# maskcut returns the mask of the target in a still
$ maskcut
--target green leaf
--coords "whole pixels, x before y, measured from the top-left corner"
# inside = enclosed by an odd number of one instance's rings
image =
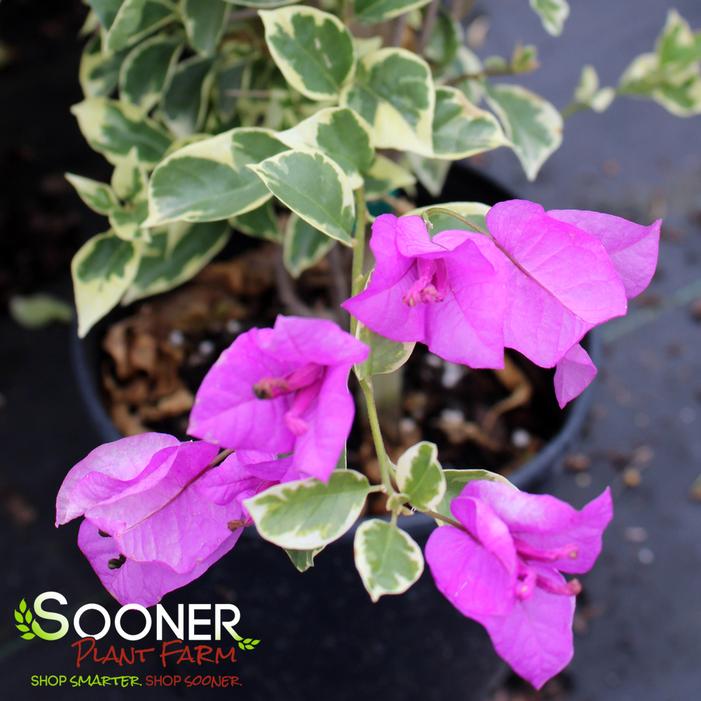
[[[121,6],[124,0],[87,0],[87,4],[90,6],[97,17],[100,23],[105,29],[109,29],[114,21]]]
[[[174,67],[181,52],[182,46],[178,39],[170,36],[158,35],[141,43],[130,51],[123,63],[119,76],[119,86],[121,98],[140,108],[144,112],[150,111],[159,101],[165,84]]]
[[[187,136],[196,132],[202,127],[206,114],[208,99],[214,76],[211,72],[213,62],[209,57],[194,56],[178,64],[172,73],[166,86],[161,105],[162,118],[174,134],[180,137]]]
[[[390,159],[378,154],[364,176],[366,196],[368,200],[377,199],[396,190],[413,186],[416,181],[412,173]]]
[[[452,87],[460,90],[470,102],[476,105],[481,101],[484,92],[483,81],[464,76],[478,76],[483,68],[480,59],[470,50],[464,46],[460,46],[454,59],[441,71],[440,76],[441,81],[450,83]]]
[[[227,5],[221,0],[181,0],[180,9],[190,44],[196,51],[206,56],[213,56],[225,27],[225,17],[228,10]]]
[[[324,548],[317,548],[310,550],[299,550],[285,549],[286,553],[293,564],[299,572],[304,572],[314,566],[314,557],[321,552]]]
[[[152,166],[159,162],[170,144],[170,138],[166,131],[155,122],[143,116],[139,109],[129,104],[98,97],[88,99],[72,107],[71,111],[77,118],[81,131],[92,148],[104,155],[110,163],[115,164],[128,155],[131,149],[135,148],[139,160],[146,166]]]
[[[22,615],[18,610],[14,610],[14,617],[16,622],[19,623],[23,623],[24,619]]]
[[[408,160],[418,180],[433,197],[439,197],[443,189],[451,165],[450,161],[443,159],[431,158],[427,158],[414,153],[408,153]]]
[[[304,271],[318,263],[335,245],[335,241],[292,213],[287,222],[283,248],[283,258],[285,266],[293,277],[299,277]]]
[[[74,257],[71,266],[79,326],[78,333],[80,337],[84,337],[93,325],[116,305],[132,282],[137,272],[140,250],[136,244],[119,238],[110,232],[93,237],[81,247]]]
[[[343,85],[352,75],[355,62],[354,49],[351,35],[341,21],[333,15],[314,8],[299,5],[259,13],[264,25],[266,41],[274,61],[291,87],[313,100],[335,99]]]
[[[136,148],[132,148],[125,158],[119,160],[114,168],[111,179],[111,186],[114,193],[119,199],[125,202],[129,202],[137,198],[143,194],[147,188],[148,182],[147,174],[143,165],[139,160],[137,153]]]
[[[356,567],[361,576],[363,583],[373,602],[377,602],[381,596],[389,594],[401,594],[408,590],[420,577],[424,568],[424,560],[420,547],[408,534],[394,525],[380,519],[370,519],[362,523],[356,531],[354,542],[354,555]]]
[[[69,173],[65,175],[68,181],[74,188],[81,199],[89,208],[98,213],[106,215],[114,209],[119,206],[119,202],[115,194],[109,186],[100,182],[74,174]]]
[[[111,24],[105,38],[105,47],[107,51],[114,52],[135,44],[151,33],[175,19],[174,6],[167,0],[123,0],[118,11]]]
[[[414,349],[416,343],[401,343],[393,341],[377,334],[361,324],[358,324],[357,338],[370,347],[370,355],[363,363],[355,366],[355,371],[358,378],[362,380],[378,374],[386,374],[394,372],[406,363]]]
[[[559,111],[545,99],[521,86],[505,84],[487,86],[487,99],[489,104],[496,113],[502,123],[505,133],[527,176],[531,181],[535,178],[544,162],[560,145],[562,141],[563,122]]]
[[[117,85],[120,68],[127,52],[107,53],[102,52],[100,36],[94,36],[88,41],[82,54],[79,69],[79,80],[85,97],[91,97],[108,96],[113,93]]]
[[[422,216],[429,226],[429,230],[432,235],[441,231],[452,229],[457,229],[469,231],[482,230],[486,229],[485,217],[490,208],[487,204],[476,202],[451,202],[425,206],[408,212],[406,216],[415,215]],[[449,212],[454,212],[456,216],[452,216]],[[465,223],[462,219],[466,219],[470,223]]]
[[[439,70],[454,61],[464,40],[464,35],[461,23],[452,18],[449,13],[441,10],[438,15],[434,29],[430,36],[424,52],[425,57]]]
[[[274,156],[256,165],[249,166],[261,179],[272,193],[290,209],[312,226],[329,236],[347,245],[352,241],[351,233],[354,221],[354,203],[352,187],[349,180],[338,165],[324,154],[317,151],[292,150]]]
[[[287,148],[269,130],[255,128],[237,128],[210,138],[198,141],[176,151],[164,160],[153,172],[150,183],[149,196],[150,216],[145,226],[153,226],[180,219],[187,221],[216,221],[239,215],[257,208],[270,198],[270,191],[247,166],[261,162]]]
[[[371,132],[368,124],[349,108],[327,108],[319,111],[289,130],[278,133],[278,138],[292,148],[309,147],[322,151],[337,163],[349,178],[354,190],[363,184],[361,173],[371,166],[374,155]]]
[[[294,0],[225,0],[227,3],[246,7],[261,8],[274,8],[292,4],[296,1]]]
[[[230,222],[233,228],[237,229],[249,236],[278,243],[282,243],[284,239],[283,233],[280,229],[274,206],[270,200],[258,208],[232,218]]]
[[[369,24],[379,23],[406,13],[412,10],[425,6],[431,0],[353,0],[354,14],[356,19],[361,22]]]
[[[398,149],[402,151],[425,151],[431,148],[434,104],[434,89],[430,69],[424,60],[404,49],[384,48],[366,55],[359,61],[354,81],[341,94],[341,104],[354,110],[371,126],[376,147]]]
[[[110,225],[114,233],[121,238],[127,240],[134,240],[140,238],[149,238],[148,231],[142,228],[143,223],[147,216],[148,212],[148,203],[146,199],[141,199],[113,209],[109,214],[109,219]]]
[[[530,0],[531,7],[540,16],[543,26],[549,34],[556,36],[561,34],[564,24],[569,14],[570,9],[566,0]]]
[[[701,113],[701,32],[694,33],[687,22],[674,10],[670,9],[664,29],[657,41],[655,53],[648,53],[640,55],[630,64],[621,77],[619,83],[619,93],[650,98],[675,115],[685,117],[696,115]]]
[[[30,630],[29,626],[23,623],[18,623],[14,625],[17,627],[16,628],[21,632],[27,632]]]
[[[30,640],[35,638],[35,634],[30,632],[26,633],[24,633],[21,637],[24,639]]]
[[[192,278],[204,268],[225,245],[229,237],[229,230],[225,222],[214,222],[190,224],[178,222],[168,225],[164,230],[155,230],[152,234],[152,239],[142,256],[134,281],[124,296],[123,304],[128,304],[138,299],[164,292],[174,288]]]
[[[9,310],[13,319],[23,327],[31,329],[41,328],[54,322],[69,323],[73,317],[73,310],[70,305],[50,295],[44,294],[35,294],[30,296],[12,296],[9,301]]]
[[[350,528],[360,514],[369,490],[369,483],[365,476],[355,471],[340,470],[333,472],[326,484],[314,478],[289,482],[274,486],[254,497],[247,499],[244,503],[263,538],[283,548],[299,550],[319,548],[337,539]]]
[[[456,88],[446,87],[437,87],[433,125],[433,152],[424,155],[445,159],[458,160],[509,144],[498,122],[492,114],[476,107]]]
[[[19,611],[23,613],[27,611],[28,607],[25,599],[23,598],[22,598],[19,604]]]
[[[460,494],[465,485],[474,480],[486,480],[498,482],[514,487],[507,479],[496,473],[481,469],[445,469],[443,471],[446,487],[444,494],[439,503],[434,507],[433,511],[446,517],[453,518],[450,508],[451,501]],[[438,525],[443,525],[444,522],[437,520]]]
[[[442,468],[437,459],[437,447],[432,443],[422,441],[413,446],[403,453],[397,463],[396,479],[401,492],[407,494],[412,505],[421,510],[434,509],[441,501],[445,492],[446,486]]]
[[[599,79],[596,70],[591,65],[585,65],[582,70],[579,82],[575,90],[574,97],[575,104],[591,109],[596,112],[602,112],[606,110],[615,97],[615,90],[612,88],[599,88]]]

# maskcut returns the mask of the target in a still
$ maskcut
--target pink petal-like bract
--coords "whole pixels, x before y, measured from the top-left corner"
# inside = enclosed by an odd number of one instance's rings
[[[557,362],[554,378],[554,384],[556,396],[560,408],[564,408],[569,402],[583,392],[591,383],[597,375],[597,369],[588,354],[580,344],[576,344]]]
[[[241,521],[244,515],[239,492],[252,489],[250,478],[225,488],[212,463],[218,452],[218,447],[202,442],[180,442],[173,437],[162,434],[143,434],[102,445],[77,464],[67,475],[57,497],[57,526],[79,516],[85,516],[79,535],[79,544],[107,589],[122,603],[134,602],[149,605],[156,603],[164,594],[197,578],[213,563],[232,548],[240,536],[241,527],[231,529],[228,524]]]
[[[512,200],[499,203],[490,209],[486,218],[488,229],[496,244],[512,263],[509,267],[508,300],[504,322],[505,345],[517,350],[541,367],[551,367],[593,327],[626,312],[627,304],[624,286],[605,248],[599,239],[572,225],[548,216],[541,206],[527,201]]]
[[[368,347],[330,321],[318,319],[278,316],[273,329],[253,329],[239,336],[214,364],[199,387],[190,419],[188,433],[227,448],[283,454],[293,453],[290,479],[310,475],[326,481],[335,468],[349,434],[354,414],[354,403],[347,386],[348,375],[352,366],[363,361],[369,353]]]
[[[426,560],[438,588],[459,611],[484,625],[497,651],[514,670],[538,688],[567,665],[573,655],[572,626],[576,595],[581,587],[576,580],[567,582],[561,573],[580,573],[589,571],[600,551],[602,535],[612,516],[611,498],[608,490],[579,511],[552,496],[525,494],[505,484],[489,481],[471,481],[451,503],[451,511],[464,530],[448,524],[437,528],[430,536],[425,549]]]
[[[442,231],[431,238],[423,220],[417,216],[396,217],[390,214],[383,214],[373,224],[370,245],[376,260],[376,265],[366,290],[344,302],[342,306],[374,332],[398,342],[423,342],[433,352],[447,360],[461,363],[477,368],[503,368],[503,316],[506,297],[505,274],[496,268],[490,242],[486,237],[459,230]]]
[[[628,298],[632,298],[640,294],[650,283],[657,266],[661,220],[657,220],[651,226],[643,226],[619,217],[602,213],[583,210],[550,210],[548,216],[575,226],[600,240],[610,257],[624,285]]]

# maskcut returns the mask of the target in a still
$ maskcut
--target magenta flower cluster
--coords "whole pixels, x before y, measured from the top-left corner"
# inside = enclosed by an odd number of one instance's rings
[[[347,383],[352,366],[366,360],[370,348],[328,320],[279,316],[273,328],[253,329],[240,335],[210,369],[196,396],[187,432],[199,441],[183,442],[167,434],[147,433],[99,446],[70,470],[57,496],[57,526],[83,516],[77,542],[106,588],[120,603],[156,604],[163,595],[195,579],[233,548],[250,519],[243,501],[277,484],[310,477],[327,482],[343,453],[356,410]],[[378,334],[399,342],[419,341],[445,360],[480,368],[502,368],[505,348],[512,348],[543,367],[555,367],[555,392],[562,407],[586,388],[597,372],[579,341],[596,325],[626,312],[627,301],[647,287],[656,266],[660,222],[647,227],[595,212],[545,210],[529,201],[509,201],[494,206],[486,216],[487,232],[457,230],[429,232],[422,217],[382,215],[375,221],[370,245],[377,262],[366,290],[346,301],[343,307]],[[562,575],[589,571],[600,551],[602,534],[613,514],[608,490],[579,512],[551,496],[529,495],[501,483],[478,481],[469,483],[451,505],[454,523],[436,528],[426,547],[426,559],[438,588],[459,611],[485,625],[499,654],[520,674],[539,687],[567,664],[572,654],[572,620],[579,583]]]
[[[555,391],[562,408],[592,382],[597,370],[579,341],[595,326],[627,312],[627,299],[639,295],[648,285],[656,267],[660,228],[659,220],[647,228],[605,213],[571,210],[544,211],[539,204],[514,199],[494,205],[486,216],[488,234],[457,230],[437,232],[432,237],[421,217],[382,215],[375,220],[370,244],[377,263],[367,288],[342,306],[376,333],[399,342],[422,342],[439,357],[475,368],[502,368],[505,347],[515,349],[543,368],[555,367]]]

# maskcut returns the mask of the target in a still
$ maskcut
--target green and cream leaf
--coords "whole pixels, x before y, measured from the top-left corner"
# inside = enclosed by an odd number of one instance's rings
[[[115,194],[110,186],[100,182],[74,174],[69,173],[65,175],[68,181],[74,188],[81,199],[90,209],[100,214],[107,215],[120,204]]]
[[[399,189],[413,186],[416,180],[413,174],[408,170],[387,157],[377,154],[371,166],[364,174],[365,189],[366,199],[378,199]]]
[[[139,44],[130,51],[122,65],[119,76],[120,97],[138,107],[144,112],[148,112],[159,102],[164,88],[182,50],[182,45],[177,37],[157,35]]]
[[[327,108],[319,111],[289,130],[277,133],[278,138],[291,148],[308,147],[322,151],[338,164],[350,180],[353,189],[360,187],[363,182],[361,174],[372,165],[374,150],[370,128],[364,120],[349,108]]]
[[[98,97],[87,99],[71,108],[76,117],[81,131],[92,148],[105,156],[109,162],[115,165],[124,158],[135,148],[139,161],[145,166],[152,166],[159,162],[171,143],[171,138],[161,126],[151,119],[144,117],[139,109],[128,103]]]
[[[230,222],[232,227],[249,236],[266,240],[276,243],[282,243],[284,239],[272,201],[267,201],[266,203],[255,209],[235,217],[231,218]]]
[[[197,141],[174,152],[159,165],[152,174],[149,191],[149,218],[145,226],[155,226],[178,219],[191,222],[216,221],[243,214],[259,207],[270,198],[270,191],[247,166],[259,163],[287,148],[270,130],[255,128],[237,128],[213,137]]]
[[[353,470],[338,470],[331,474],[327,484],[314,478],[287,482],[270,488],[254,497],[247,499],[244,503],[260,534],[263,538],[283,548],[301,550],[320,548],[337,539],[351,527],[360,514],[369,490],[369,483],[365,476]]]
[[[431,0],[353,0],[354,16],[358,21],[368,24],[377,24],[425,6]]]
[[[408,534],[395,525],[379,519],[370,519],[362,523],[356,531],[354,542],[354,556],[356,567],[373,602],[378,601],[381,596],[391,594],[395,595],[404,593],[419,579],[424,569],[424,560],[420,547]]]
[[[362,380],[376,375],[393,373],[405,364],[411,355],[415,346],[414,342],[402,343],[393,341],[373,332],[362,324],[358,324],[356,335],[358,339],[367,345],[370,349],[370,355],[363,363],[355,366],[355,372],[358,379]]]
[[[213,64],[212,59],[202,56],[194,56],[178,64],[170,76],[161,101],[161,115],[163,120],[174,134],[179,137],[186,137],[198,131],[204,123],[210,92],[214,78],[212,70]]]
[[[119,51],[138,42],[176,18],[175,7],[169,0],[123,0],[115,17],[105,36],[105,49],[109,52]]]
[[[229,8],[223,0],[181,0],[179,6],[180,12],[190,44],[197,52],[205,56],[210,56],[214,54],[226,24],[225,17]]]
[[[71,266],[75,298],[78,316],[78,335],[83,338],[94,324],[117,305],[132,282],[137,272],[140,255],[141,244],[123,240],[111,232],[107,232],[94,237],[81,247],[74,257]]]
[[[567,0],[530,0],[530,4],[532,8],[540,17],[544,28],[552,35],[557,36],[561,34],[565,22],[569,14],[570,10]]]
[[[359,62],[354,81],[341,94],[341,104],[355,110],[372,128],[375,147],[424,152],[432,147],[432,128],[434,108],[434,88],[430,68],[423,59],[403,49],[384,48],[364,56]]]
[[[527,176],[531,180],[535,179],[542,165],[547,159],[562,143],[563,121],[560,112],[550,103],[540,96],[521,86],[506,84],[487,85],[487,101],[502,123],[507,137]]]
[[[292,276],[296,278],[309,268],[313,266],[326,256],[336,243],[333,239],[324,234],[293,213],[288,217],[283,247],[283,259],[285,266]]]
[[[291,87],[313,100],[326,100],[335,99],[343,86],[352,76],[356,64],[352,36],[340,20],[333,15],[311,7],[296,5],[259,13],[264,25],[266,42],[274,61]]]
[[[190,223],[176,222],[162,229],[154,230],[151,235],[151,241],[145,248],[135,277],[124,297],[123,304],[128,304],[138,299],[168,291],[182,284],[192,278],[203,269],[226,244],[230,232],[225,222]]]
[[[437,458],[437,447],[432,443],[423,441],[416,444],[403,453],[397,462],[396,480],[400,491],[408,495],[412,505],[423,510],[433,509],[443,498],[446,488],[446,484],[441,466]]]
[[[257,165],[248,165],[275,197],[313,227],[346,245],[351,245],[354,219],[354,198],[350,181],[338,165],[322,152],[309,150],[290,150],[271,157]]]

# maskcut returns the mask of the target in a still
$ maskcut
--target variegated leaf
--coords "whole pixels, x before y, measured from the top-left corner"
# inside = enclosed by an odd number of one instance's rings
[[[304,220],[299,218],[296,214],[292,213],[287,222],[283,248],[283,260],[287,269],[294,278],[299,277],[303,272],[317,263],[336,245],[334,239],[319,231]]]
[[[173,153],[160,164],[152,174],[149,192],[149,202],[150,214],[145,226],[153,226],[180,219],[186,221],[216,221],[239,215],[257,208],[270,198],[270,191],[247,166],[261,162],[287,148],[269,130],[255,128],[237,128],[213,137],[195,142]]]
[[[170,76],[166,86],[161,105],[161,116],[172,132],[179,137],[185,137],[198,131],[204,123],[209,95],[214,77],[212,72],[213,62],[209,57],[193,56],[177,65]]]
[[[273,194],[290,209],[311,225],[328,236],[347,245],[351,243],[355,208],[352,188],[349,180],[338,165],[326,155],[318,151],[291,150],[272,157],[258,164],[249,166]]]
[[[311,7],[297,5],[259,13],[264,25],[266,42],[276,64],[291,87],[313,100],[324,100],[336,98],[342,87],[352,75],[355,62],[353,41],[350,33],[339,19],[333,15]]]
[[[364,23],[371,24],[379,23],[406,13],[418,8],[425,6],[431,0],[353,0],[354,14],[356,19]]]
[[[225,27],[225,17],[228,10],[227,4],[221,0],[180,0],[180,12],[183,20],[190,44],[196,51],[206,56],[213,56]]]
[[[374,603],[382,596],[390,594],[395,595],[404,593],[419,579],[424,569],[424,561],[421,549],[409,534],[384,520],[370,519],[362,523],[356,531],[354,542],[354,557],[356,566],[365,587]]]
[[[110,231],[94,237],[81,247],[74,257],[71,266],[75,298],[78,315],[78,335],[83,338],[96,322],[116,306],[133,280],[138,268],[141,244],[122,240]]]
[[[103,183],[74,174],[69,173],[65,175],[68,181],[74,188],[81,199],[89,208],[98,213],[106,215],[115,208],[119,206],[119,202],[111,187]]]
[[[369,490],[369,483],[365,476],[353,470],[338,470],[331,474],[327,483],[312,478],[288,482],[270,488],[258,495],[243,501],[260,535],[265,539],[283,548],[301,550],[320,548],[337,539],[351,527],[360,514]]]
[[[404,49],[384,48],[365,56],[359,61],[354,81],[342,92],[341,103],[357,112],[372,128],[376,147],[398,149],[402,151],[424,151],[431,148],[434,105],[434,87],[429,67],[421,58]]]
[[[105,36],[105,47],[108,52],[115,52],[135,44],[147,36],[175,19],[175,7],[170,0],[122,0],[119,9]]]
[[[569,14],[570,10],[567,0],[530,0],[530,4],[534,11],[538,13],[545,29],[549,33],[556,36],[561,34],[565,22]]]
[[[446,491],[446,484],[442,468],[437,458],[437,447],[432,443],[422,441],[409,448],[399,459],[397,463],[396,479],[400,491],[408,496],[411,504],[420,509],[434,509],[441,501]]]

